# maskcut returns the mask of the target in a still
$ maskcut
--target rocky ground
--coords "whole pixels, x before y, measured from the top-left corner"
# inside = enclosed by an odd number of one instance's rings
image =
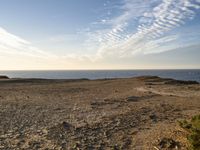
[[[188,119],[195,115],[200,113],[200,84],[193,82],[187,82],[148,76],[150,77],[141,77],[125,79],[113,79],[91,80],[84,79],[76,80],[53,80],[31,79],[10,79],[2,78],[0,81],[0,149],[5,150],[17,149],[22,150],[40,150],[66,150],[70,149],[74,150],[83,149],[91,150],[95,149],[104,150],[114,149],[115,150],[127,149],[136,150],[149,150],[176,149],[185,150],[189,146],[186,139],[187,132],[179,127],[178,120]]]

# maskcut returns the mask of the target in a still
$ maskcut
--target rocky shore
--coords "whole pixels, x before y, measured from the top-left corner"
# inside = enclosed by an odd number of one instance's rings
[[[74,80],[56,80],[34,79],[10,79],[5,76],[0,76],[0,106],[0,150],[13,150],[17,149],[30,150],[69,150],[95,149],[102,150],[118,149],[135,150],[147,150],[176,149],[185,150],[189,145],[186,137],[188,133],[178,125],[178,121],[185,119],[190,119],[192,116],[200,114],[200,83],[193,81],[182,81],[170,79],[165,79],[154,76],[147,76],[123,79],[112,79],[90,80],[86,79]]]
[[[3,79],[9,79],[9,77],[2,75],[0,75],[0,80]]]

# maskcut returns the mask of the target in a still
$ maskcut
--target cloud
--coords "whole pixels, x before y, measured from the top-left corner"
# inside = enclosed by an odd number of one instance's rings
[[[20,37],[15,35],[0,27],[0,54],[12,54],[13,56],[17,55],[28,57],[47,59],[52,62],[55,60],[58,62],[73,62],[81,64],[80,62],[85,62],[89,63],[100,60],[102,58],[111,57],[115,58],[128,57],[138,54],[145,54],[158,53],[174,49],[173,44],[183,35],[175,34],[167,34],[173,29],[183,25],[186,22],[194,18],[196,14],[196,10],[200,8],[200,0],[128,0],[122,0],[124,5],[114,5],[114,7],[110,7],[110,9],[117,9],[119,16],[115,16],[108,13],[109,17],[102,18],[98,21],[92,24],[92,26],[74,35],[70,35],[64,34],[49,38],[49,42],[54,44],[68,41],[68,42],[73,44],[78,41],[78,45],[85,40],[82,49],[86,51],[80,53],[76,52],[71,54],[61,55],[63,56],[52,54],[32,45],[32,43]],[[107,12],[112,12],[114,11],[106,9]],[[104,7],[108,7],[107,3]],[[96,52],[90,52],[96,50]]]
[[[109,20],[102,19],[101,24],[107,25],[106,27],[89,34],[90,35],[89,40],[90,38],[91,45],[98,45],[97,48],[98,48],[97,57],[114,56],[126,57],[127,56],[134,55],[137,53],[141,53],[145,54],[162,52],[168,50],[165,48],[161,48],[164,44],[175,41],[180,37],[177,35],[167,35],[167,33],[177,27],[181,26],[187,21],[192,19],[196,16],[195,10],[200,9],[200,0],[153,0],[149,1],[145,0],[144,1],[138,0],[124,0],[124,5],[119,9],[123,12],[120,15]]]
[[[0,27],[0,69],[6,69],[4,70],[11,69],[43,69],[67,69],[65,68],[72,69],[77,68],[77,69],[82,67],[83,69],[85,64],[90,64],[93,60],[91,55],[74,53],[70,54],[63,55],[59,55],[53,54],[48,51],[48,52],[44,51],[39,48],[34,46],[28,41],[24,39],[9,32],[3,28]],[[60,42],[64,42],[66,40],[70,40],[69,35],[60,35],[61,36],[56,36],[49,39],[52,43]],[[70,35],[70,36],[74,37],[74,35]]]
[[[39,48],[32,46],[30,42],[27,41],[20,37],[10,33],[6,30],[5,29],[0,27],[0,53],[5,54],[20,55],[32,57],[39,57],[43,58],[48,57],[53,57],[55,56],[51,54],[41,50]]]

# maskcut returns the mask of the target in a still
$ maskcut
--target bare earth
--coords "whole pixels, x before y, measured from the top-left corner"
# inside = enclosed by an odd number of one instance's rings
[[[103,150],[112,149],[116,150],[120,149],[127,150],[150,150],[173,149],[181,149],[185,150],[188,146],[186,138],[187,133],[178,126],[178,120],[189,119],[193,116],[200,113],[200,84],[196,84],[192,82],[185,82],[155,77],[139,77],[135,78],[124,79],[80,80],[57,80],[23,79],[0,79],[0,149],[5,150],[17,149],[22,150],[40,149],[43,150],[86,149],[91,150],[96,149]]]

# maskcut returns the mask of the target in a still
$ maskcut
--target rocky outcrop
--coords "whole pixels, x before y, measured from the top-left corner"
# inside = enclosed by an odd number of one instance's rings
[[[183,80],[179,80],[168,78],[163,78],[156,76],[139,76],[141,77],[137,77],[135,78],[141,81],[145,81],[147,84],[148,85],[152,85],[156,83],[159,84],[157,83],[162,83],[172,85],[187,85],[198,84],[200,83],[196,81],[192,81],[188,80],[189,81]]]
[[[9,79],[9,77],[2,75],[0,75],[0,79]]]
[[[189,81],[175,80],[168,80],[170,81],[166,81],[165,84],[178,85],[187,85],[196,84],[200,84],[196,81]]]

